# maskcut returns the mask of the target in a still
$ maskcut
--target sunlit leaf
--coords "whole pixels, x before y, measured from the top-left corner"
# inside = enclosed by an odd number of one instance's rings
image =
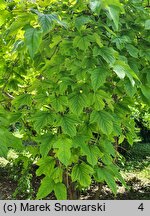
[[[70,139],[61,137],[59,139],[58,137],[58,141],[57,139],[54,145],[54,148],[58,149],[56,154],[59,160],[66,166],[68,166],[70,164],[71,154],[71,150],[70,150],[72,145],[72,141]]]
[[[57,183],[54,187],[54,192],[57,199],[58,200],[66,200],[67,198],[67,191],[66,186],[62,183]]]
[[[42,178],[41,184],[38,191],[36,198],[36,199],[40,199],[44,198],[52,192],[54,188],[54,183],[52,179],[50,177],[46,176],[43,180]]]
[[[91,181],[91,176],[89,175],[93,174],[93,170],[92,167],[91,167],[88,165],[84,163],[80,163],[82,164],[78,164],[74,166],[72,170],[71,177],[73,182],[76,181],[77,181],[84,187],[86,187],[90,185]]]

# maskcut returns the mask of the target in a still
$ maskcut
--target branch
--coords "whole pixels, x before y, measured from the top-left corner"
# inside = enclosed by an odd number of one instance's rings
[[[59,49],[59,47],[58,47],[61,42],[61,40],[56,46],[54,51],[50,57],[47,57],[48,60],[51,60],[54,55],[56,54]]]
[[[3,89],[2,92],[2,93],[8,97],[8,98],[12,100],[13,98],[14,100],[14,96],[13,96],[7,92],[6,93]]]

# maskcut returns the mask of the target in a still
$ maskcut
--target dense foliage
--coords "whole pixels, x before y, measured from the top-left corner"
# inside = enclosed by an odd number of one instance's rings
[[[149,70],[150,50],[150,28],[149,1],[133,0],[57,0],[38,0],[34,1],[20,0],[0,0],[0,123],[0,156],[7,157],[8,148],[12,148],[19,152],[27,150],[38,167],[35,175],[43,177],[37,195],[37,199],[44,198],[53,191],[57,199],[76,198],[75,190],[89,187],[92,180],[100,183],[105,181],[115,194],[117,190],[116,183],[117,178],[124,186],[125,183],[118,171],[115,161],[118,155],[117,148],[125,139],[132,145],[135,135],[135,124],[133,116],[133,107],[141,104],[150,105],[150,74]],[[28,161],[23,163],[28,167]]]

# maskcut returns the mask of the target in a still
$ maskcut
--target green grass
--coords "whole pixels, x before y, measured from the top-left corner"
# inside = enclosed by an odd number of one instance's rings
[[[150,144],[148,143],[135,143],[132,147],[128,152],[129,153],[125,156],[126,158],[126,160],[123,166],[121,166],[122,171],[122,175],[127,179],[130,178],[135,177],[143,182],[143,184],[149,184],[150,182]]]

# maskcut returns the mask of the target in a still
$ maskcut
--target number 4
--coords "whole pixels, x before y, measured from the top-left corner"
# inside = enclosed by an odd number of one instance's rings
[[[143,203],[141,203],[138,208],[139,210],[143,211],[144,209]]]

